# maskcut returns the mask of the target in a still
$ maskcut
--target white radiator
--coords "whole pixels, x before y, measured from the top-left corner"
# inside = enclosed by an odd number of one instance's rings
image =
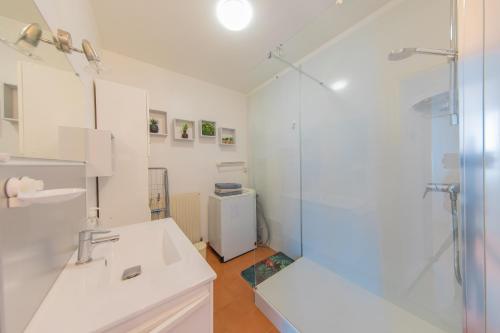
[[[185,193],[183,194],[176,194],[171,196],[171,215],[181,229],[185,234],[194,244],[201,240],[201,232],[200,209],[200,193]]]

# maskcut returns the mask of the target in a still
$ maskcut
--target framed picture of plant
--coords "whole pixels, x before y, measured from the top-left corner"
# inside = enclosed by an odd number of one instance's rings
[[[219,128],[219,144],[222,145],[236,145],[236,130],[232,128]]]
[[[174,119],[173,122],[174,138],[175,140],[186,141],[193,141],[195,136],[195,122],[190,120],[178,119]]]
[[[199,126],[200,132],[200,137],[207,138],[215,138],[216,136],[216,121],[200,120]]]
[[[149,131],[150,135],[155,136],[167,136],[168,132],[167,119],[167,114],[165,111],[153,110],[149,110],[150,119],[149,122]]]

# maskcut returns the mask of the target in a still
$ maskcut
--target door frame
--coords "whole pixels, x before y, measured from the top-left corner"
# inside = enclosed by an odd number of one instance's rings
[[[458,0],[459,56],[459,89],[461,157],[462,213],[462,234],[463,254],[462,259],[464,278],[463,288],[464,310],[464,332],[475,333],[485,333],[487,328],[486,321],[486,299],[485,222],[485,184],[484,147],[484,121],[485,117],[484,106],[484,16],[485,0]]]

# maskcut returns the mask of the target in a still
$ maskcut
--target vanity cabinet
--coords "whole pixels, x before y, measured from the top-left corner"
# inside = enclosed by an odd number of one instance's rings
[[[99,331],[105,333],[121,333],[125,332],[134,333],[213,333],[213,283],[210,282],[189,292],[150,309],[145,309],[144,313],[111,328]]]
[[[198,252],[172,218],[151,222],[146,222],[112,229],[110,233],[120,235],[120,241],[96,247],[92,253],[93,261],[83,265],[76,265],[77,253],[75,253],[50,290],[32,319],[25,333],[58,332],[85,333],[93,332],[108,333],[213,333],[213,282],[216,278],[216,274],[207,262]],[[128,280],[121,280],[124,269],[141,264],[142,274]]]

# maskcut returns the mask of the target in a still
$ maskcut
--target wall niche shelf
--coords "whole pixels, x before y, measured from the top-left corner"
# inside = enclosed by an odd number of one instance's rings
[[[216,122],[214,121],[204,120],[200,120],[199,123],[199,134],[201,138],[216,138],[217,134],[217,129]]]
[[[3,112],[2,119],[9,122],[14,123],[18,123],[19,119],[18,114],[18,89],[16,85],[4,83],[3,86]]]
[[[188,120],[182,119],[174,119],[172,123],[173,127],[174,139],[180,141],[194,141],[195,135],[195,121]]]
[[[150,121],[149,124],[149,133],[151,136],[164,137],[168,137],[168,131],[167,112],[159,110],[150,109],[149,112]]]
[[[219,144],[223,146],[229,146],[236,145],[236,130],[231,128],[219,128]]]
[[[3,120],[13,123],[18,123],[19,121],[19,119],[7,118],[6,117],[2,118]]]

